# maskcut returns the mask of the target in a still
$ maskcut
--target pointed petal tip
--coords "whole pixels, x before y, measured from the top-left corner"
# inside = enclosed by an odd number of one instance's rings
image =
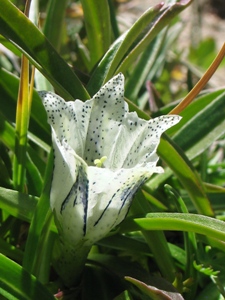
[[[174,124],[175,125],[180,122],[180,121],[182,118],[182,116],[178,115],[171,115],[172,118],[173,116]]]
[[[50,91],[38,91],[38,93],[42,101],[47,100],[51,99],[49,98],[60,97],[54,93]]]
[[[167,119],[172,122],[172,123],[171,127],[172,126],[178,123],[182,118],[181,116],[177,115],[173,114],[175,115],[163,115],[158,118],[162,118],[162,120],[163,120]]]
[[[177,120],[178,123],[182,118],[182,116],[174,114],[170,114],[172,115],[167,115],[169,116],[173,118],[175,119],[173,120]]]
[[[168,128],[164,130],[170,129],[169,128],[174,126],[179,123],[182,118],[181,116],[177,115],[167,115],[166,116],[162,116],[165,120],[165,118],[169,118],[168,119],[169,126],[165,126]]]
[[[115,81],[114,80],[117,82],[118,81],[122,84],[124,85],[124,82],[125,78],[123,74],[124,73],[119,72],[121,73],[119,73],[113,77],[112,78],[111,80]]]
[[[38,94],[43,101],[44,96],[45,98],[46,93],[49,93],[46,91],[38,91]]]

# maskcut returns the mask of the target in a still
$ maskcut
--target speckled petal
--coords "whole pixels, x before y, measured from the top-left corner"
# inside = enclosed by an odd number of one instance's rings
[[[97,94],[90,100],[83,102],[79,100],[65,102],[62,98],[55,94],[50,92],[39,92],[48,115],[48,121],[57,134],[60,141],[65,140],[76,153],[86,161],[88,165],[94,165],[93,163],[95,159],[107,155],[111,149],[111,145],[113,144],[112,136],[116,137],[118,133],[118,127],[122,122],[127,109],[127,105],[124,101],[123,97],[124,87],[124,78],[122,74],[118,74],[103,86]]]
[[[57,134],[58,139],[62,142],[64,140],[81,158],[84,152],[85,146],[86,137],[90,114],[91,107],[86,102],[85,104],[79,100],[65,102],[62,98],[55,94],[51,92],[46,92],[42,91],[44,92],[39,92],[40,97],[41,97],[48,116],[48,121],[52,128]]]
[[[138,118],[137,113],[126,113],[124,121],[121,127],[120,133],[117,138],[114,142],[111,152],[105,164],[106,167],[111,166],[115,166],[118,168],[131,168],[140,166],[150,168],[155,166],[158,160],[158,157],[156,153],[157,148],[159,144],[162,133],[180,121],[180,116],[162,116],[146,121]]]
[[[51,126],[54,155],[54,167],[50,197],[50,201],[59,235],[59,243],[57,263],[57,269],[62,278],[70,287],[74,282],[73,276],[77,277],[82,270],[88,252],[91,246],[106,235],[126,217],[133,197],[140,186],[154,173],[159,173],[164,170],[160,167],[156,167],[157,160],[156,149],[159,143],[161,134],[180,120],[180,116],[163,116],[147,121],[138,118],[136,112],[128,112],[128,105],[124,100],[124,78],[122,74],[118,74],[102,87],[98,93],[90,100],[83,102],[79,100],[66,102],[58,96],[50,92],[39,92],[48,115],[48,121]]]
[[[45,107],[48,114],[49,123],[54,129],[60,141],[65,140],[76,153],[78,155],[85,160],[88,165],[94,165],[94,160],[104,156],[108,156],[104,166],[111,169],[131,168],[138,164],[143,166],[148,163],[149,168],[155,165],[158,159],[156,153],[156,149],[159,143],[160,136],[165,130],[179,122],[180,116],[163,116],[147,121],[140,119],[135,112],[128,112],[128,106],[124,99],[124,78],[122,74],[118,74],[103,86],[97,94],[90,100],[83,102],[79,100],[66,102],[58,96],[50,92],[39,92],[40,96],[43,98]]]
[[[87,213],[88,201],[88,187],[89,189],[87,174],[87,165],[63,139],[62,143],[57,137],[53,129],[52,135],[54,154],[54,170],[53,174],[50,198],[50,204],[55,216],[55,220],[60,234],[66,240],[76,244],[80,240],[82,239],[86,232]]]
[[[118,136],[120,132],[120,126],[123,122],[125,115],[128,110],[128,106],[123,97],[124,95],[124,76],[120,73],[105,84],[100,90],[92,99],[93,103],[89,125],[89,129],[87,134],[85,151],[84,158],[88,165],[93,165],[94,160],[103,156],[109,157],[115,140],[117,140]],[[108,161],[106,165],[109,165]]]
[[[92,243],[96,242],[107,234],[117,225],[123,221],[129,209],[133,197],[139,187],[154,173],[158,173],[163,172],[162,168],[156,167],[149,170],[145,168],[121,169],[116,171],[112,171],[108,169],[92,167],[88,167],[89,188],[88,212],[87,231],[86,238]]]

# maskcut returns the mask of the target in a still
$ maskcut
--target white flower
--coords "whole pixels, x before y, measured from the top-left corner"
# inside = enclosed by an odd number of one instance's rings
[[[51,125],[54,154],[54,168],[50,199],[51,207],[53,211],[60,236],[64,243],[69,243],[71,247],[90,246],[106,235],[125,218],[130,206],[132,198],[139,187],[154,173],[159,173],[163,171],[161,167],[156,166],[158,159],[156,151],[161,135],[165,130],[179,122],[180,116],[163,116],[147,121],[140,119],[135,112],[128,112],[128,106],[124,99],[124,78],[122,74],[118,74],[102,87],[98,93],[91,99],[85,102],[78,100],[67,102],[52,92],[39,92],[48,115],[48,121]]]

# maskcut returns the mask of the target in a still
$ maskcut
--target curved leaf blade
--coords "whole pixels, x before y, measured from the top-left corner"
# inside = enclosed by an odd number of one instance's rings
[[[31,222],[32,217],[38,202],[38,197],[36,197],[29,195],[21,193],[20,192],[0,187],[0,208],[4,210],[10,214],[11,215],[27,222]]]
[[[9,1],[3,0],[1,1],[0,20],[0,33],[14,44],[22,52],[23,52],[42,74],[46,76],[61,95],[67,98],[78,98],[82,100],[88,99],[89,95],[77,76],[56,51],[54,48],[46,38],[32,22],[18,9]],[[26,28],[30,30],[23,30]]]
[[[172,19],[188,6],[190,5],[193,0],[188,0],[186,1],[180,1],[174,4],[170,5],[160,12],[160,13],[155,19],[152,24],[150,29],[138,43],[129,53],[129,55],[125,57],[125,58],[117,69],[116,72],[117,73],[121,72],[125,72],[131,64],[135,61],[138,56],[148,45],[159,32],[169,24]]]
[[[122,72],[126,72],[128,68],[136,60],[138,56],[149,44],[160,31],[167,26],[172,19],[190,4],[194,0],[190,0],[186,1],[180,1],[180,2],[169,6],[162,10],[161,10],[163,3],[161,3],[147,10],[135,23],[132,27],[119,38],[115,42],[99,63],[92,75],[87,87],[88,90],[92,96],[105,82],[106,82],[115,74]]]
[[[48,291],[46,287],[39,282],[35,277],[30,274],[23,268],[19,265],[8,258],[1,254],[0,255],[0,294],[7,297],[7,299],[14,299],[27,300],[34,299],[32,300],[44,299],[55,300],[54,296]]]
[[[191,163],[181,149],[171,140],[165,135],[162,137],[157,151],[159,155],[166,163],[170,167],[169,174],[172,170],[178,178],[187,191],[198,212],[205,215],[210,216],[214,216],[214,213],[212,209],[208,198],[205,192],[203,183],[201,181],[197,173]],[[153,189],[157,187],[161,183],[161,179],[166,179],[167,175],[166,172],[161,176],[157,176],[151,179],[147,182],[146,187]]]
[[[174,140],[184,151],[188,150],[188,155],[191,157],[201,154],[204,150],[225,133],[225,123],[224,118],[225,110],[224,106],[225,96],[225,91],[210,103],[204,107],[204,97],[201,97],[200,104],[202,101],[202,108],[196,115],[195,111],[192,111],[192,118],[182,126],[182,127],[174,136]]]
[[[110,16],[109,5],[107,0],[98,0],[98,5],[96,5],[96,2],[91,0],[81,0],[82,5],[84,14],[85,25],[88,39],[88,46],[90,54],[90,59],[91,69],[95,65],[108,49],[110,45],[111,41],[111,27]]]
[[[117,39],[109,49],[104,56],[93,73],[89,82],[87,88],[91,95],[97,92],[103,84],[111,78],[119,64],[129,49],[141,33],[149,24],[157,14],[161,8],[163,4],[159,4],[147,10],[135,23],[130,29],[130,30],[126,32]]]
[[[201,215],[186,213],[149,213],[145,218],[133,219],[131,220],[127,219],[122,223],[120,231],[123,232],[129,231],[146,230],[171,230],[189,232],[194,232],[200,234],[205,235],[212,238],[220,240],[225,241],[225,222],[209,217]]]

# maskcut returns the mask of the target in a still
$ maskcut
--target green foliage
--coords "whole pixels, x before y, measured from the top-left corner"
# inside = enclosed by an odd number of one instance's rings
[[[219,87],[215,90],[206,90],[181,113],[182,121],[163,136],[158,151],[165,172],[153,176],[136,195],[129,213],[123,223],[91,249],[84,269],[81,286],[67,289],[54,271],[53,260],[57,250],[54,244],[57,233],[49,203],[52,172],[53,168],[50,131],[45,112],[37,92],[41,88],[45,87],[56,92],[67,100],[79,98],[84,101],[97,92],[102,85],[119,72],[123,72],[126,78],[125,94],[131,111],[136,111],[139,116],[146,119],[168,113],[187,92],[190,82],[190,75],[196,67],[204,71],[214,57],[215,49],[214,40],[203,40],[196,49],[190,48],[188,61],[182,74],[183,82],[173,92],[174,76],[177,67],[182,64],[177,37],[182,31],[179,15],[192,1],[168,1],[164,6],[160,4],[148,9],[126,32],[120,32],[117,7],[112,0],[91,1],[85,0],[75,2],[76,10],[82,12],[73,17],[73,5],[68,1],[32,1],[36,3],[32,8],[33,15],[38,15],[39,11],[46,14],[45,22],[38,27],[23,14],[23,1],[1,0],[0,19],[0,42],[5,46],[0,55],[0,253],[0,298],[7,299],[105,299],[205,299],[205,294],[213,300],[224,297],[225,279],[224,257],[225,253],[224,190],[224,135],[225,131],[224,110],[225,90]],[[29,72],[21,71],[18,61],[22,53],[28,58],[30,64],[36,66],[35,83],[31,110],[27,105],[18,116],[19,90]],[[26,138],[23,144],[18,143],[18,120],[25,122],[22,132]],[[24,155],[22,162],[25,178],[19,179],[19,165],[15,161],[18,155]],[[168,50],[174,53],[168,57]],[[17,185],[19,180],[23,187]]]

